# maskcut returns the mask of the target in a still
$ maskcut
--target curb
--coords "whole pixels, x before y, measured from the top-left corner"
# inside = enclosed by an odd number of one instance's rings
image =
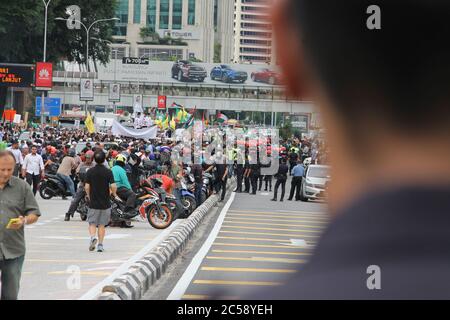
[[[96,299],[99,300],[137,300],[141,298],[162,275],[166,272],[168,265],[174,261],[184,249],[196,230],[211,208],[217,204],[219,199],[219,195],[212,195],[186,219],[181,223],[156,247],[152,249],[149,253],[129,267],[127,272],[113,280],[111,284],[103,287],[102,292]],[[227,185],[227,190],[234,190],[236,182],[235,178],[231,178],[231,183]]]

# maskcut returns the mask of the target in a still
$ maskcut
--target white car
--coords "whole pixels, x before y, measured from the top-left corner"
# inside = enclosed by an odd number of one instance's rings
[[[330,167],[325,165],[309,165],[302,180],[301,188],[300,193],[300,198],[302,201],[325,199],[327,195],[327,187],[328,183],[331,179],[329,172]]]

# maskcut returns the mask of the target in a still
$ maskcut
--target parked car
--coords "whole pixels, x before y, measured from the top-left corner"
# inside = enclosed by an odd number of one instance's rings
[[[207,76],[207,72],[204,68],[189,61],[184,60],[176,61],[172,67],[171,75],[172,73],[172,78],[178,79],[180,81],[194,80],[198,81],[203,82]]]
[[[300,193],[300,197],[301,201],[307,201],[310,199],[316,200],[321,199],[325,199],[327,195],[328,184],[331,178],[329,171],[330,167],[325,165],[309,165],[306,170],[305,175],[302,180],[301,188]]]
[[[281,75],[276,72],[272,70],[265,68],[259,71],[253,72],[251,75],[252,80],[255,82],[261,82],[273,85],[281,84]]]
[[[230,66],[226,65],[221,65],[214,67],[211,71],[210,76],[212,80],[217,80],[228,83],[237,81],[238,82],[243,83],[248,79],[248,75],[247,72],[243,71],[233,70]]]

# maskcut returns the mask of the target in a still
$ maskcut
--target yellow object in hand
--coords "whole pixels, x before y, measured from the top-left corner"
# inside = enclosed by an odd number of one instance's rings
[[[20,218],[13,218],[11,219],[10,219],[6,227],[8,229],[10,229],[12,224],[15,224],[20,222]]]

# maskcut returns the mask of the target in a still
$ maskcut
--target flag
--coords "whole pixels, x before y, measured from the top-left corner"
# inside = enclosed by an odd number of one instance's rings
[[[173,130],[177,129],[176,128],[176,122],[174,116],[172,116],[172,118],[170,122],[170,128]]]
[[[222,123],[228,120],[228,117],[222,113],[220,112],[219,112],[217,117],[217,121],[220,123]]]
[[[88,113],[88,114],[85,120],[85,125],[88,130],[89,133],[94,133],[95,131],[95,127],[91,116],[89,112]]]
[[[183,118],[183,111],[181,110],[177,110],[176,115],[176,120],[177,122],[181,122]]]
[[[188,114],[189,116],[188,111],[187,113],[184,107],[182,109],[182,122],[186,122],[188,118]]]
[[[164,130],[168,128],[169,124],[169,116],[166,115],[165,119],[162,121],[162,129]]]
[[[194,124],[194,115],[192,114],[186,122],[184,128],[186,129],[190,127]]]

